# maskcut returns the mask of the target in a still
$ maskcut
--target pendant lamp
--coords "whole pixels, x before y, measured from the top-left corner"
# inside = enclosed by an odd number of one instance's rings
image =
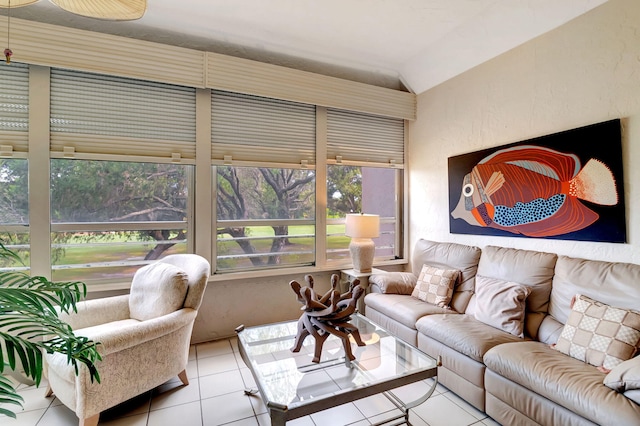
[[[140,19],[144,14],[146,10],[147,0],[49,0],[54,4],[66,11],[86,17],[107,20],[133,20]],[[12,8],[24,6],[32,4],[39,0],[0,0],[0,8]]]

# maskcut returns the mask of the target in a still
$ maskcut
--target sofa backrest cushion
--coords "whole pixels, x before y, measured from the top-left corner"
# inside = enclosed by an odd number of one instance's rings
[[[465,311],[475,288],[475,277],[481,253],[481,251],[478,247],[470,246],[454,243],[444,243],[420,239],[416,243],[412,257],[412,271],[416,276],[420,274],[422,267],[426,264],[433,267],[452,270],[459,270],[461,274],[456,286],[449,306],[456,311],[461,313]]]
[[[168,263],[156,262],[139,269],[135,274],[131,285],[129,301],[130,318],[142,321],[148,320],[174,312],[183,307],[188,287],[187,275],[179,268]]]
[[[537,339],[540,325],[548,310],[552,283],[557,256],[556,254],[525,250],[492,246],[486,246],[482,251],[478,267],[477,274],[492,278],[519,283],[532,289],[526,300],[525,335]]]
[[[565,324],[571,311],[571,300],[577,294],[581,294],[598,301],[616,307],[640,311],[640,265],[625,263],[608,262],[582,259],[560,255],[556,264],[550,301],[549,314],[560,323]]]

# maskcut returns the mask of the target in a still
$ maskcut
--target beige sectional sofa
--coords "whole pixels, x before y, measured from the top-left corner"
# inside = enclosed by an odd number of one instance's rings
[[[412,272],[394,272],[372,275],[369,281],[372,288],[365,298],[366,316],[433,357],[441,356],[443,364],[438,373],[440,382],[503,425],[640,425],[640,356],[634,358],[640,336],[640,296],[640,265],[594,261],[540,252],[490,246],[480,248],[456,244],[420,240],[416,245],[412,261]],[[438,306],[425,300],[424,286],[423,265],[442,270],[459,271],[448,306]],[[606,336],[613,329],[614,338]]]

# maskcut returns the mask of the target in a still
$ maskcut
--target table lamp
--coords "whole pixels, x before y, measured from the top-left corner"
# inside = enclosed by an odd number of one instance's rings
[[[345,235],[351,237],[351,241],[349,247],[353,265],[353,269],[357,272],[371,272],[375,251],[375,245],[371,238],[379,237],[379,216],[372,214],[346,214],[346,226]]]

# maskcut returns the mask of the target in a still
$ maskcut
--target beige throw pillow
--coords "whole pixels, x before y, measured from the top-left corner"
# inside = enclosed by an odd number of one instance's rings
[[[460,274],[459,270],[446,270],[437,268],[427,265],[423,265],[415,286],[411,295],[418,299],[440,307],[447,308],[452,297],[454,287]]]
[[[476,301],[475,318],[479,321],[491,326],[502,330],[519,337],[524,338],[524,324],[526,303],[526,299],[531,292],[530,288],[522,284],[476,275]]]
[[[135,274],[131,286],[129,300],[130,317],[142,321],[168,314],[183,307],[188,287],[187,275],[179,268],[171,264],[156,262],[139,269]]]
[[[623,362],[614,367],[604,378],[603,383],[608,387],[619,392],[623,393],[628,391],[640,389],[640,357],[637,357],[630,359]]]
[[[626,360],[630,359],[636,354],[640,340],[640,313],[635,311],[612,307],[579,294],[575,296],[570,315],[554,348],[559,351],[589,364],[609,370]]]

